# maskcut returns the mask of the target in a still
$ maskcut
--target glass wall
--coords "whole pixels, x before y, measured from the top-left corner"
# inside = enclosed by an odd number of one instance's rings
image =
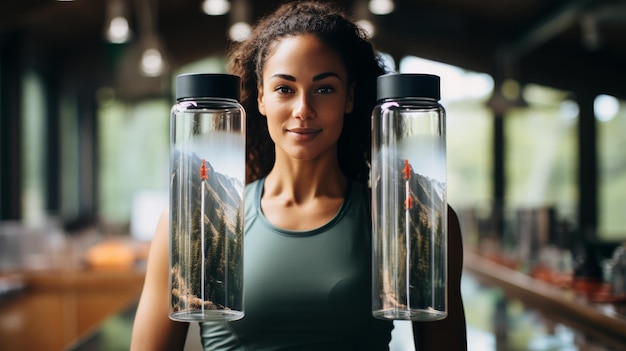
[[[106,223],[121,224],[130,222],[132,205],[135,196],[141,191],[151,191],[166,190],[168,186],[169,111],[170,103],[167,99],[156,99],[134,104],[126,104],[111,98],[101,98],[98,115],[99,135],[99,178],[98,190],[101,214]]]
[[[488,75],[464,70],[457,67],[411,56],[402,59],[399,66],[399,71],[403,73],[426,73],[439,75],[441,79],[441,104],[446,108],[447,131],[448,202],[457,209],[484,207],[491,203],[493,183],[492,162],[493,119],[491,111],[485,105],[493,88],[493,79]]]
[[[598,177],[599,185],[598,214],[599,224],[598,235],[600,239],[612,241],[626,241],[626,137],[626,101],[616,99],[609,96],[599,96],[595,99],[594,106],[597,123],[598,157]]]
[[[99,155],[98,174],[99,178],[97,187],[99,216],[105,224],[116,226],[125,226],[130,224],[130,233],[144,239],[148,239],[155,227],[158,216],[167,204],[169,185],[169,119],[170,109],[174,101],[174,96],[129,103],[116,99],[114,91],[109,88],[103,88],[98,93],[98,149]],[[173,80],[177,74],[199,72],[221,73],[225,71],[225,62],[223,58],[212,57],[180,68],[172,75]]]
[[[22,211],[24,222],[36,225],[45,219],[45,195],[47,190],[45,149],[48,140],[45,132],[46,124],[46,105],[45,92],[41,78],[34,70],[27,70],[23,76],[22,122],[21,128],[22,150],[22,198]],[[16,115],[11,118],[18,118]]]
[[[513,109],[505,116],[505,153],[506,202],[510,209],[555,208],[558,216],[572,220],[576,216],[578,196],[577,187],[577,122],[578,112],[576,104],[566,98],[568,93],[535,85],[527,85],[524,90],[524,97],[529,107]]]

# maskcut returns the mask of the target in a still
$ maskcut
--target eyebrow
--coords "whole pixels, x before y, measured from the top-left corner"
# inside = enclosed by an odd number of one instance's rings
[[[318,81],[324,79],[328,77],[335,77],[339,79],[340,79],[339,75],[337,73],[333,72],[324,72],[313,77],[313,81]],[[293,76],[285,74],[276,74],[271,77],[275,77],[295,82],[296,78]]]

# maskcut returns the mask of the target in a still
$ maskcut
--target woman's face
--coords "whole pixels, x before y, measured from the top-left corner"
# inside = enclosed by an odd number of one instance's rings
[[[337,142],[342,131],[344,114],[351,112],[353,104],[353,88],[348,86],[347,73],[338,55],[312,35],[299,35],[282,39],[277,44],[267,60],[263,72],[263,84],[259,88],[258,103],[259,111],[266,116],[270,136],[276,145],[277,156],[281,153],[298,160],[312,160],[324,155],[336,155]]]

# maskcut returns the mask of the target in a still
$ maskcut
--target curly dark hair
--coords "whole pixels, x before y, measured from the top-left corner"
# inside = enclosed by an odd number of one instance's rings
[[[242,78],[242,104],[247,112],[246,173],[246,184],[267,175],[273,166],[275,159],[275,151],[274,144],[269,135],[266,119],[259,113],[257,104],[258,88],[262,83],[262,73],[267,59],[272,53],[278,41],[286,37],[307,34],[314,35],[340,56],[347,71],[349,85],[354,84],[354,104],[353,111],[345,116],[343,129],[338,144],[338,160],[342,171],[347,177],[367,183],[369,176],[369,169],[371,153],[371,112],[376,102],[376,80],[379,75],[386,73],[381,59],[363,29],[357,26],[338,6],[328,3],[309,1],[296,1],[281,5],[277,10],[259,21],[248,39],[235,45],[230,55],[230,72]]]

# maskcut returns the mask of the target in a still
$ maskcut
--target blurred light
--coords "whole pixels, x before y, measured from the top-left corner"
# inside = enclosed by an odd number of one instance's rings
[[[110,42],[115,43],[123,43],[127,42],[130,38],[131,34],[129,24],[125,17],[118,16],[113,18],[110,22],[106,35],[106,39]]]
[[[396,63],[393,57],[389,54],[383,52],[379,52],[380,57],[385,68],[387,72],[395,72],[396,70]]]
[[[128,42],[132,35],[129,23],[127,17],[128,9],[127,11],[126,3],[122,0],[109,0],[107,4],[105,23],[105,30],[104,35],[106,40],[109,42],[118,44]]]
[[[375,33],[375,27],[371,21],[364,19],[356,21],[358,22],[355,23],[364,30],[369,38],[370,38],[374,37]]]
[[[400,60],[399,69],[400,73],[422,73],[438,75],[441,80],[441,95],[442,101],[447,101],[467,99],[486,99],[492,93],[494,86],[494,82],[489,74],[467,71],[455,66],[414,56],[406,56]]]
[[[165,69],[165,65],[162,54],[158,49],[154,48],[147,48],[143,53],[141,59],[141,69],[142,73],[146,76],[152,77],[159,76],[163,73]]]
[[[570,98],[570,93],[556,89],[541,85],[529,83],[524,85],[522,92],[524,99],[532,105],[552,105],[556,101],[562,101],[566,100]]]
[[[564,122],[568,123],[573,123],[577,118],[579,114],[579,106],[574,100],[567,99],[562,102],[559,107],[559,115]]]
[[[619,101],[615,97],[601,94],[596,97],[594,101],[594,112],[597,120],[602,122],[606,122],[612,120],[616,116],[619,109]]]
[[[225,15],[230,11],[231,6],[229,1],[225,0],[204,0],[202,4],[202,9],[206,14],[214,16]]]
[[[229,38],[234,41],[239,42],[241,42],[247,39],[251,32],[251,27],[248,23],[242,22],[235,22],[229,29]]]
[[[386,15],[392,12],[393,12],[395,6],[393,1],[391,0],[370,0],[369,3],[369,9],[372,14],[379,15]]]

